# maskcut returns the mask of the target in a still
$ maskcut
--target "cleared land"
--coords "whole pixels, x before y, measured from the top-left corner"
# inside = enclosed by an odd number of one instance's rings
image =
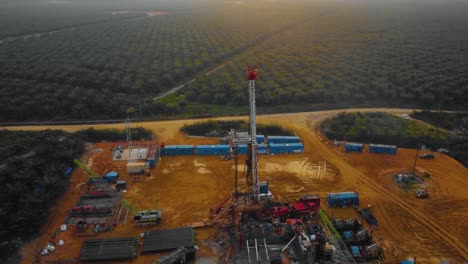
[[[397,156],[370,154],[345,154],[315,132],[321,120],[341,111],[322,111],[318,112],[261,116],[257,119],[263,123],[281,124],[293,130],[302,138],[305,145],[305,154],[290,155],[260,156],[260,178],[270,180],[272,193],[286,200],[295,199],[301,194],[318,193],[323,197],[327,192],[346,191],[359,191],[362,205],[372,204],[375,215],[380,222],[374,234],[384,246],[386,258],[385,263],[394,263],[409,256],[417,256],[422,263],[437,263],[441,260],[450,260],[452,264],[468,260],[468,238],[466,232],[468,225],[464,220],[468,215],[468,198],[466,191],[468,170],[450,157],[438,154],[435,160],[418,160],[418,166],[430,172],[433,176],[427,181],[431,197],[427,200],[417,200],[412,192],[405,192],[392,182],[392,174],[410,169],[414,161],[415,149],[399,149]],[[130,183],[129,191],[125,196],[141,208],[153,206],[151,196],[159,201],[159,207],[163,209],[163,222],[158,228],[176,227],[186,223],[199,221],[207,216],[209,207],[218,204],[220,199],[232,191],[233,173],[233,161],[220,161],[218,157],[163,157],[149,179],[140,183],[132,183],[124,171],[124,164],[112,162],[110,144],[97,144],[94,148],[103,150],[91,157],[93,168],[100,173],[115,170],[120,171]],[[34,246],[44,246],[53,232],[62,223],[67,211],[78,198],[76,185],[86,180],[84,173],[75,170],[70,185],[70,191],[61,199],[41,237],[27,245],[24,250],[26,254],[23,263],[29,263]],[[177,131],[184,124],[201,120],[172,121],[141,123],[145,127],[154,130],[165,144],[193,144],[216,143],[217,139],[189,138]],[[65,246],[57,250],[55,257],[78,257],[82,238],[73,238],[70,233],[64,233]],[[143,229],[135,229],[128,224],[118,226],[114,233],[99,235],[112,237],[133,235],[138,236]],[[325,211],[338,217],[355,217],[352,209],[328,209],[324,203]],[[196,231],[199,244],[213,233],[213,228]],[[411,110],[359,109],[359,111],[385,111],[397,114],[407,113]],[[146,263],[155,259],[154,255],[138,257],[133,263]],[[84,126],[61,126],[56,129],[77,130]],[[208,248],[202,247],[202,255],[213,255]],[[43,129],[46,127],[20,127],[15,129]],[[120,125],[104,125],[99,127],[114,127]]]

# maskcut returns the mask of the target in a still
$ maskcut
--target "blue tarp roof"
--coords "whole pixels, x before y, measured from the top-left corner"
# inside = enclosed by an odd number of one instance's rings
[[[354,192],[343,192],[341,193],[329,193],[328,192],[327,197],[335,199],[346,199],[359,197],[358,193]]]
[[[194,148],[194,146],[192,145],[166,145],[165,148],[168,149],[181,149]]]
[[[108,177],[117,177],[118,176],[118,172],[110,172],[105,175]]]
[[[229,150],[230,146],[231,145],[197,145],[197,149],[224,149],[228,148]]]

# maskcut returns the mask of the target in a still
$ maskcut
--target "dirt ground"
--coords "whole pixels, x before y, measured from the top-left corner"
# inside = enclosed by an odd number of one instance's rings
[[[408,257],[417,257],[419,263],[439,263],[443,260],[448,260],[452,263],[461,263],[468,260],[468,195],[466,188],[468,181],[468,170],[452,158],[437,153],[434,160],[418,160],[417,165],[432,174],[426,181],[430,195],[428,200],[415,199],[414,190],[406,191],[392,182],[392,175],[397,172],[410,171],[417,151],[409,149],[398,149],[398,155],[359,153],[345,153],[315,131],[321,121],[343,110],[259,116],[258,123],[273,123],[289,127],[301,137],[305,146],[305,154],[279,155],[259,155],[260,179],[269,181],[271,190],[280,200],[291,201],[303,194],[317,193],[324,198],[327,192],[356,191],[360,194],[361,208],[370,204],[379,224],[373,233],[383,247],[386,259],[383,263],[395,263]],[[163,157],[152,172],[152,176],[143,182],[132,183],[130,177],[125,172],[125,163],[112,161],[110,149],[113,143],[93,145],[94,154],[90,157],[90,164],[99,173],[115,170],[120,172],[130,185],[126,198],[141,209],[155,207],[154,199],[163,211],[163,223],[156,229],[176,227],[206,218],[209,208],[217,205],[219,201],[233,190],[234,161],[222,161],[216,156],[201,157],[195,156]],[[75,169],[71,179],[69,192],[60,200],[41,236],[24,246],[22,263],[31,263],[33,252],[44,246],[63,221],[67,210],[73,206],[79,195],[78,185],[87,179],[85,174]],[[140,123],[158,134],[159,141],[168,144],[216,144],[218,139],[186,137],[177,130],[183,125],[201,120],[177,120],[171,121]],[[66,244],[47,259],[78,257],[80,246],[85,237],[74,237],[70,229],[59,234],[55,240],[64,239]],[[118,225],[114,232],[99,235],[98,237],[137,236],[146,228],[134,228],[128,223]],[[215,233],[214,229],[196,229],[197,243],[202,246],[201,256],[210,256],[214,254],[202,243]],[[343,218],[351,218],[357,216],[353,209],[329,209],[323,201],[323,207],[328,215]],[[132,263],[152,263],[158,255],[147,255],[136,258]],[[361,111],[385,111],[399,115],[412,111],[407,109],[392,110],[386,109],[357,109]],[[73,131],[90,126],[58,126],[53,128]],[[123,124],[93,126],[97,128],[111,127],[124,128]],[[43,129],[51,127],[15,127],[7,129]],[[217,119],[246,119],[243,117],[214,118]],[[239,167],[239,175],[243,176],[243,166]]]

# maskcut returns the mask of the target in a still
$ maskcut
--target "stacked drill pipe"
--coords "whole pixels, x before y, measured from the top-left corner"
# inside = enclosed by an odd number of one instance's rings
[[[137,251],[138,239],[135,237],[128,237],[124,238],[118,238],[96,239],[86,240],[84,241],[81,249],[80,258],[81,261],[115,260],[132,259],[136,257]]]
[[[162,230],[156,230],[150,231],[146,233],[143,239],[143,244],[141,248],[141,254],[145,254],[167,250],[175,249],[181,247],[189,247],[194,246],[194,230],[190,227],[185,228],[181,228]]]

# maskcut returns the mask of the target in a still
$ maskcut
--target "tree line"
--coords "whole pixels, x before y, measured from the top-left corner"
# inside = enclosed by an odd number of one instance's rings
[[[37,235],[42,226],[47,222],[50,211],[57,199],[67,190],[69,178],[65,173],[67,168],[73,166],[73,159],[81,157],[84,151],[85,142],[96,142],[104,140],[126,140],[125,131],[115,130],[101,130],[89,129],[72,133],[56,130],[48,130],[37,132],[0,130],[0,181],[0,225],[4,228],[0,228],[0,236],[3,240],[0,244],[0,263],[19,263],[18,251],[25,242]],[[146,140],[154,135],[145,129],[139,128],[131,131],[134,140]]]
[[[329,139],[334,140],[341,140],[367,143],[397,145],[398,147],[415,148],[424,145],[431,149],[436,150],[440,148],[447,149],[449,155],[461,162],[464,166],[468,166],[467,151],[466,152],[467,142],[466,132],[464,135],[454,134],[437,128],[420,125],[413,120],[408,120],[385,113],[380,112],[368,113],[355,112],[353,113],[347,113],[343,112],[332,118],[324,120],[321,124],[320,128]]]

